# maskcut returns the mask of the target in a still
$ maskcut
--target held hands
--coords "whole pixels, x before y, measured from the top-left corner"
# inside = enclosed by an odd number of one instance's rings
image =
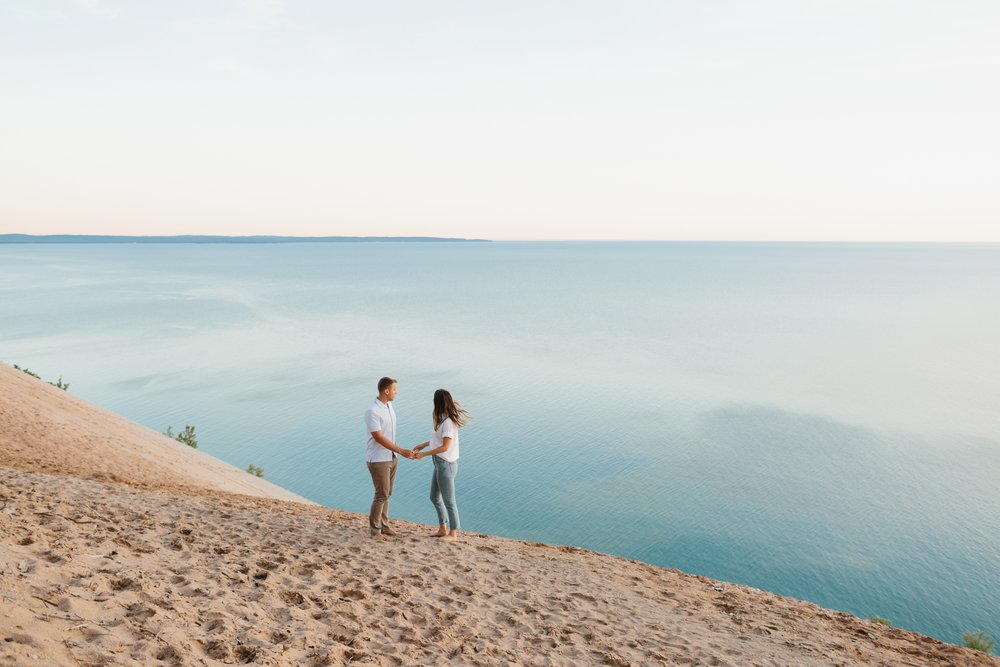
[[[419,452],[419,448],[415,448],[411,450],[409,449],[403,449],[400,451],[400,455],[405,458],[413,460],[418,460],[423,458],[427,456],[427,454]]]
[[[421,452],[422,449],[426,448],[427,444],[426,443],[417,446],[412,449],[413,450],[407,449],[402,450],[402,455],[406,458],[413,460],[419,460],[427,456],[427,454]]]

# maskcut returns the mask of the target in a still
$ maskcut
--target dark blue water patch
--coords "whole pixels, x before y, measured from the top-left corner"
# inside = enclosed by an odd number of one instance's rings
[[[952,568],[929,562],[917,551],[911,559],[894,560],[874,550],[856,554],[855,558],[829,558],[824,561],[807,560],[792,545],[784,544],[776,559],[761,561],[759,546],[739,538],[723,538],[707,530],[701,533],[678,533],[659,544],[643,547],[626,555],[647,562],[660,563],[669,562],[671,567],[723,580],[736,582],[865,617],[874,616],[889,618],[896,626],[932,635],[953,643],[961,643],[961,632],[982,628],[994,636],[997,628],[987,620],[996,617],[995,590],[991,590],[991,573],[980,564],[964,571],[964,576],[956,577],[954,572],[970,563],[954,563]],[[955,605],[955,590],[963,591],[961,602]],[[775,546],[769,543],[765,548],[772,552]]]
[[[899,626],[959,641],[961,632],[996,618],[1000,599],[1000,526],[989,507],[995,502],[995,492],[986,487],[995,470],[1000,469],[1000,447],[979,441],[929,443],[912,437],[888,436],[828,420],[749,406],[721,409],[704,415],[703,428],[686,439],[675,434],[676,457],[663,464],[660,474],[638,467],[622,478],[605,480],[619,491],[607,494],[603,488],[562,499],[561,506],[582,505],[578,521],[582,524],[586,516],[605,515],[603,531],[588,525],[577,544],[758,587],[865,616],[875,614],[892,618]],[[977,494],[993,494],[993,501],[960,508],[939,502],[943,495],[958,496],[971,487]],[[968,449],[977,453],[975,468],[960,466],[949,460],[956,452]],[[645,537],[622,541],[614,526],[626,526],[628,534]],[[817,454],[837,444],[840,457],[825,457]],[[634,510],[650,497],[658,508]],[[931,608],[921,608],[916,600],[935,600]],[[947,591],[963,590],[957,598]]]

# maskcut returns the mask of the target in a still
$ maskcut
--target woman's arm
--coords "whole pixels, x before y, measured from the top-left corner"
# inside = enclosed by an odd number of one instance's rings
[[[418,452],[430,445],[430,441],[426,441],[412,448],[413,451]]]
[[[426,452],[421,451],[418,455],[418,458],[422,458],[428,456],[440,454],[446,452],[450,447],[452,438],[445,436],[441,446],[433,450]],[[421,448],[430,443],[425,443],[421,447]]]

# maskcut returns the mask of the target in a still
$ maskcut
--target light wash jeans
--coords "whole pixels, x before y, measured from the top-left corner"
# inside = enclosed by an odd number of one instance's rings
[[[458,468],[458,462],[448,462],[438,456],[432,456],[434,468],[430,492],[430,498],[435,507],[440,525],[448,525],[450,530],[460,530],[459,516],[455,494],[455,479]]]

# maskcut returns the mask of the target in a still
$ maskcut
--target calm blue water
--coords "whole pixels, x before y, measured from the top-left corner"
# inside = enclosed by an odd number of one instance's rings
[[[366,513],[372,492],[365,466],[362,415],[383,373],[399,378],[400,441],[412,445],[429,437],[432,392],[445,386],[472,411],[475,420],[462,434],[459,500],[465,529],[526,539],[578,545],[766,589],[865,616],[877,613],[904,627],[958,643],[962,631],[981,629],[1000,636],[1000,246],[593,243],[393,244],[0,246],[0,359],[71,383],[70,391],[158,430],[196,424],[201,449],[239,466],[262,465],[267,478],[328,506]],[[393,502],[395,517],[434,523],[427,493],[430,463],[402,461]]]

